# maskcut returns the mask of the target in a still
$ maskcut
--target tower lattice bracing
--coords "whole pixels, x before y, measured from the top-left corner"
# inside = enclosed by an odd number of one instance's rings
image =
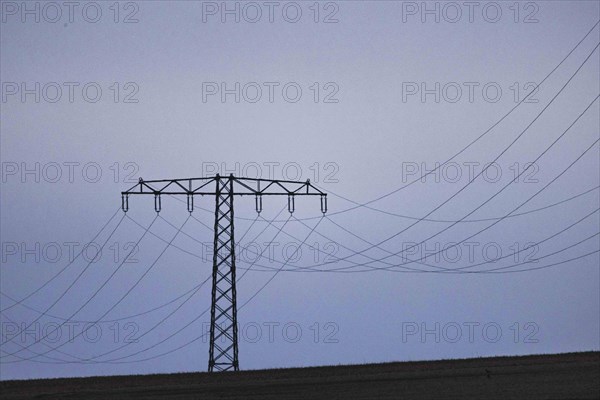
[[[238,349],[236,291],[236,278],[234,240],[233,183],[231,179],[221,179],[216,181],[216,197],[214,235],[211,314],[209,359],[208,368],[209,372],[215,371],[239,370],[238,355]]]

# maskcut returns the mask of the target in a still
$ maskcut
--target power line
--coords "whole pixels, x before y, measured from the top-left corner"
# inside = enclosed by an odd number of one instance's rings
[[[259,294],[264,290],[267,285],[272,282],[275,277],[282,271],[289,262],[297,253],[301,246],[305,244],[305,243],[315,230],[322,221],[323,219],[322,217],[309,232],[306,237],[299,246],[297,246],[293,253],[291,257],[290,257],[283,263],[279,269],[277,269],[273,275],[250,297],[240,306],[240,309],[247,305],[251,301]]]
[[[483,169],[452,195],[426,214],[423,218],[426,218],[442,207],[457,196],[471,184],[480,176],[507,151],[513,146],[545,111],[562,92],[600,46],[599,42],[591,52],[563,86],[553,97],[550,101],[507,147],[502,150],[498,156],[496,156],[492,162],[487,164]],[[355,252],[351,255],[339,259],[344,260],[350,257],[361,254],[380,245],[389,241],[405,232],[419,223],[422,219],[419,219],[398,232],[380,241],[374,245]],[[461,221],[456,221],[448,227],[441,231],[442,232],[450,228]],[[598,95],[587,108],[584,112],[585,113],[598,98]],[[519,174],[519,176],[531,166],[530,163],[527,168]],[[474,211],[466,215],[468,218]],[[575,120],[576,123],[583,113]],[[487,201],[495,197],[499,192]],[[504,219],[496,220],[496,223]],[[508,186],[507,184],[501,191]],[[480,205],[475,211],[481,207]],[[556,142],[555,140],[551,146]]]
[[[108,360],[98,361],[105,363],[109,363],[131,357],[146,351],[150,348],[152,348],[161,344],[178,334],[185,329],[191,325],[199,319],[211,309],[207,308],[195,318],[189,322],[181,328],[158,343],[153,346],[125,356]],[[287,223],[284,223],[277,231],[271,240],[272,243],[283,229]],[[161,323],[172,315],[174,313],[170,313],[165,319],[146,332],[142,336],[147,334],[153,330]],[[113,351],[97,356],[92,358],[98,358],[105,355],[114,352]],[[264,232],[264,228],[257,236],[257,238]],[[114,351],[122,348],[126,346],[122,346]],[[238,279],[242,279],[244,275],[243,275]],[[279,212],[281,213],[285,207]],[[206,335],[202,335],[203,338]]]
[[[595,253],[598,251],[594,251],[580,256],[559,262],[542,266],[533,267],[525,270],[519,270],[514,272],[524,272],[530,270],[536,270],[546,268],[553,266],[563,264],[575,260],[577,260]],[[599,234],[597,233],[579,242],[569,246],[566,248],[553,253],[552,253],[539,257],[538,260],[549,257],[549,256],[554,255],[567,249],[575,246],[584,241],[588,240],[593,237]],[[171,337],[178,333],[194,322],[209,310],[207,309],[197,318],[171,336]],[[489,271],[469,271],[472,273],[480,273],[491,272],[495,271],[494,269]],[[185,345],[188,345],[197,340],[203,337],[203,335],[189,342]],[[509,265],[508,267],[502,267],[495,269],[498,270],[514,267]],[[138,362],[148,360],[147,358],[143,360],[129,361],[132,362]],[[169,351],[158,356],[160,356],[171,353],[173,351]],[[106,361],[100,361],[97,363],[109,362],[111,364],[112,360]],[[284,265],[276,272],[282,271],[285,265]],[[311,231],[311,233],[316,230],[316,225]],[[308,236],[303,241],[303,245],[308,238]],[[521,263],[518,265],[526,264],[529,262]],[[158,358],[156,357],[150,357],[149,359]],[[273,279],[275,275],[269,280],[269,282]],[[65,361],[65,363],[71,363],[73,362]],[[156,345],[151,347],[152,348],[156,347]],[[174,351],[184,346],[181,346]],[[273,237],[272,241],[276,239]],[[160,323],[155,326],[156,328]],[[164,319],[160,322],[164,322]],[[428,271],[422,271],[425,272],[430,272]],[[125,347],[124,345],[120,348]],[[94,358],[99,357],[98,355]],[[129,356],[123,357],[128,358]],[[301,247],[300,245],[297,249]],[[291,259],[293,257],[293,256],[289,258]],[[147,347],[144,351],[148,349]],[[552,236],[556,236],[556,234]],[[266,286],[266,284],[262,287]],[[252,297],[255,297],[256,293],[255,295]],[[169,317],[167,316],[165,319]],[[396,271],[399,272],[401,271]],[[124,358],[119,358],[122,359]],[[38,361],[41,362],[43,361]]]
[[[513,212],[519,209],[544,190],[552,183],[561,176],[588,151],[596,144],[594,143],[569,166],[550,182],[527,200],[519,205]],[[540,158],[561,139],[591,106],[599,97],[598,95],[590,104],[557,139],[539,155],[536,161]],[[499,222],[503,220],[512,214],[512,213],[507,214],[501,219],[496,221],[492,224],[475,234],[452,246],[454,247],[465,241],[490,228]],[[467,217],[476,211],[509,186],[511,182],[510,182],[485,202],[465,216]],[[332,270],[338,270],[350,269],[359,266],[364,266],[371,263],[360,263],[362,264],[353,263],[355,266],[336,268]],[[391,253],[387,256],[372,261],[382,261],[392,256],[396,256],[408,249],[405,249],[401,252]],[[324,264],[315,264],[307,267],[298,267],[301,269],[309,270]],[[416,260],[411,260],[410,262],[397,265],[395,265],[396,267],[422,260],[423,258]],[[440,231],[435,235],[428,237],[425,241],[434,237],[444,231]],[[337,258],[336,262],[342,260],[346,260],[350,257]],[[380,270],[385,269],[391,269],[386,267],[382,268],[373,267],[372,269]],[[439,252],[429,254],[426,258],[439,253]],[[446,230],[452,227],[452,226],[445,228]],[[521,174],[527,170],[525,169]],[[435,267],[442,269],[441,267]],[[424,242],[423,240],[420,244]]]
[[[90,302],[106,285],[112,279],[135,249],[137,248],[142,240],[146,236],[147,230],[142,235],[137,241],[135,245],[132,249],[119,265],[104,282],[92,295],[89,299],[84,302],[67,320],[70,320]],[[22,351],[28,349],[32,346],[38,343],[63,326],[64,326],[65,322],[63,322],[51,332],[47,333],[43,337],[15,352],[12,353],[4,352],[8,355],[13,355]],[[157,219],[158,216],[155,216],[150,225],[149,230]],[[61,347],[68,342],[66,342],[61,345],[56,347],[57,348]],[[123,216],[121,220],[123,220],[124,214]]]
[[[391,215],[402,218],[412,219],[416,219],[420,221],[443,222],[447,222],[442,220],[431,220],[394,213],[389,212],[368,206],[368,205],[388,197],[410,186],[441,168],[461,154],[489,133],[538,90],[541,85],[554,73],[597,27],[600,23],[600,19],[594,25],[585,35],[549,73],[519,102],[485,131],[452,156],[442,163],[431,170],[412,181],[396,189],[364,203],[360,203],[356,201],[335,193],[330,190],[327,192],[356,205],[346,209],[329,213],[330,216],[341,214],[364,207],[374,211],[381,212],[387,215]],[[319,219],[319,215],[314,217],[302,218],[302,220]],[[273,221],[277,223],[282,221]],[[324,190],[324,188],[319,189]]]
[[[362,255],[366,257],[363,253],[376,247],[381,249],[380,245],[403,233],[416,224],[414,223],[394,234],[379,242],[359,251],[354,251],[351,255],[343,257],[335,257],[337,258],[336,262],[346,260],[356,255]],[[575,120],[571,123],[569,127],[564,130],[561,135],[550,144],[534,161],[535,162],[538,160],[558,142],[587,111],[597,100],[599,96],[597,96]],[[507,188],[514,181],[511,181],[483,203],[463,217],[463,219],[468,217],[489,202]],[[452,196],[426,215],[429,215],[449,201],[476,179],[477,175],[468,183]],[[449,226],[438,232],[434,235],[429,237],[413,247],[415,247],[453,227],[455,225],[460,222],[460,219]],[[409,249],[403,249],[402,251],[393,253],[384,257],[372,261],[379,261],[387,259],[393,256],[397,256]],[[484,230],[478,232],[482,232],[508,217],[513,213],[509,213],[500,219],[496,220]],[[584,62],[571,77],[569,81],[573,78],[593,53],[593,51]],[[527,171],[531,164],[526,168],[520,172],[517,178]],[[309,269],[325,264],[314,264],[305,268]],[[533,196],[525,202],[521,204],[517,209],[521,207],[531,200]],[[535,120],[526,127],[519,136],[521,136]],[[371,264],[369,263],[363,263],[359,264],[355,264],[355,266],[361,266]],[[554,97],[553,99],[557,97],[560,93],[560,90]],[[517,137],[511,144],[511,145],[519,138]],[[598,47],[600,44],[594,48],[594,52]],[[587,152],[593,146],[593,145],[585,151]],[[543,109],[546,110],[550,103]],[[506,149],[500,154],[501,155],[508,149]],[[564,89],[568,83],[568,81],[563,88]],[[560,174],[566,172],[566,169]],[[429,255],[435,255],[437,252]],[[406,264],[398,264],[402,266]],[[554,182],[557,178],[551,181]],[[542,190],[549,186],[547,185]],[[538,195],[541,191],[535,194]],[[348,268],[355,268],[353,267],[345,267]],[[500,157],[499,155],[496,159],[496,160]],[[469,239],[473,237],[472,235]]]
[[[104,323],[121,321],[137,317],[148,314],[163,308],[171,304],[184,297],[191,292],[195,292],[199,289],[201,285],[196,285],[181,295],[173,299],[168,302],[139,313],[128,315],[113,319],[107,319],[99,321]],[[154,233],[126,214],[126,218],[158,239],[166,243],[169,243],[169,241]],[[68,320],[64,317],[46,313],[45,316],[53,318],[63,320],[75,323],[90,323],[95,322],[90,320]],[[202,257],[172,243],[168,245],[177,249],[196,258],[202,259]],[[258,214],[240,240],[244,240],[243,239],[260,216]],[[20,304],[21,306],[37,313],[43,313],[39,310],[25,304]],[[177,230],[177,227],[161,216],[159,218]],[[198,242],[198,240],[182,230],[180,233],[189,237]],[[4,296],[13,301],[16,302],[12,297],[0,291],[0,295]]]
[[[567,167],[543,187],[531,196],[524,202],[505,215],[509,215],[511,214],[526,204],[563,175],[590,150],[598,143],[600,139],[597,139]],[[459,245],[498,224],[504,219],[496,221],[468,237],[452,244],[448,248],[455,247]],[[410,260],[405,263],[397,264],[396,267],[401,266],[426,259],[441,252],[442,251],[435,251],[415,260]],[[361,263],[351,267],[345,267],[337,268],[337,270],[352,268],[359,266],[369,265],[371,263]],[[378,260],[384,260],[392,256],[396,256],[402,252],[400,251],[381,258]],[[387,269],[385,268],[381,268],[373,267],[373,269]],[[305,268],[311,268],[311,266]]]
[[[490,163],[488,164],[465,185],[451,196],[425,215],[427,217],[442,207],[459,194],[480,176],[507,151],[512,147],[533,124],[548,108],[553,102],[562,92],[581,69],[600,45],[600,43],[595,46],[593,50],[575,72],[552,99],[550,101],[512,142]],[[414,223],[388,238],[378,243],[377,246],[382,244],[399,235],[405,232],[412,227],[419,223],[419,221],[415,221]],[[550,148],[568,131],[591,106],[598,98],[598,95],[594,100],[577,118],[561,136],[551,144]],[[512,183],[512,181],[493,196],[466,216],[467,217],[484,205]],[[441,233],[457,224],[459,220],[440,232]],[[529,164],[519,175],[519,176],[529,168],[533,164]],[[363,250],[356,253],[360,254],[374,247],[371,247]],[[534,162],[535,162],[549,149],[548,147]],[[500,219],[495,222],[501,221]]]
[[[440,271],[430,271],[410,268],[408,271],[398,271],[393,268],[379,268],[371,266],[368,269],[355,271],[343,271],[346,267],[335,269],[316,269],[311,266],[307,267],[297,267],[293,269],[283,269],[284,272],[346,272],[350,273],[369,272],[373,270],[387,270],[393,272],[423,272],[432,273],[436,272],[440,273],[457,271],[491,263],[493,261],[488,261],[459,268],[447,269]],[[575,222],[544,239],[511,253],[493,260],[495,262],[501,259],[507,258],[528,250],[558,236],[574,226],[582,222],[596,213],[600,209],[595,209]],[[260,272],[270,272],[278,269],[261,264],[255,262],[261,258],[263,254],[254,253],[258,256],[246,270],[250,270],[253,265],[263,268],[255,271]],[[351,249],[329,237],[315,230],[317,234],[334,243],[351,251]],[[171,245],[178,249],[201,259],[201,257],[177,246]],[[299,241],[300,239],[283,230],[283,233],[295,240]],[[317,251],[330,256],[330,254],[324,252],[316,247]],[[269,226],[273,223],[261,217]],[[437,267],[424,263],[418,263],[433,268]],[[355,234],[356,237],[369,243],[367,240]],[[385,263],[393,267],[397,266],[392,263]],[[165,242],[167,241],[159,236],[155,236]],[[238,266],[238,269],[245,269],[242,267]],[[198,239],[189,236],[194,240]],[[378,258],[373,260],[380,261]],[[390,255],[392,253],[386,250]],[[331,221],[328,217],[324,217]]]
[[[570,127],[574,125],[575,122],[577,121],[577,120],[574,122],[573,123],[573,124],[570,124],[572,125],[568,128],[567,129],[564,133],[563,131],[563,133],[560,137],[555,140],[550,147],[552,147],[563,135],[567,132]],[[540,193],[542,189],[543,190],[550,184],[547,185],[539,191],[537,192]],[[549,148],[545,150],[544,153],[541,154],[543,155]],[[551,182],[549,183],[552,183],[555,179],[559,178],[557,177]],[[498,221],[493,224],[491,225],[493,225],[498,222],[500,221]],[[591,146],[590,147],[590,148],[594,146],[593,145]],[[561,173],[559,176],[560,176],[563,174]],[[523,204],[520,206],[519,206],[520,208]],[[583,114],[584,113],[580,114],[583,115]],[[594,143],[595,144],[597,141]],[[565,172],[564,170],[563,173]],[[506,185],[505,188],[507,187]],[[531,198],[528,200],[529,201]],[[592,104],[593,104],[593,103],[592,102]],[[591,105],[591,104],[590,103],[590,105]],[[589,106],[588,107],[589,109]],[[587,110],[587,109],[586,108],[586,110]],[[584,112],[585,112],[585,111],[584,110]],[[579,118],[578,117],[578,119],[579,119]],[[589,148],[588,149],[589,151]],[[587,150],[586,151],[587,153]],[[584,152],[584,154],[585,154],[585,153]],[[541,158],[541,155],[540,156]],[[581,156],[580,155],[580,157],[581,157]],[[538,158],[539,160],[539,157]],[[579,159],[579,158],[578,157],[578,159]],[[576,159],[576,161],[577,161],[577,160]],[[571,165],[572,165],[572,164],[571,163]],[[498,194],[498,193],[497,192],[497,194]],[[537,194],[537,193],[536,192],[536,194]],[[534,194],[534,196],[535,196],[535,195]],[[489,200],[488,199],[488,201],[489,201]],[[187,221],[187,220],[186,219],[186,221]],[[319,222],[320,222],[320,221],[319,220]],[[316,227],[315,226],[315,228],[316,228]],[[488,226],[488,228],[489,228],[489,227]],[[314,229],[313,228],[313,230],[314,230]],[[311,232],[312,234],[312,231]]]
[[[599,189],[600,186],[596,186],[585,191],[570,197],[566,199],[537,208],[519,213],[517,213],[509,217],[510,218],[518,217],[531,214],[551,208],[568,202],[576,199],[592,192]],[[457,222],[465,223],[473,223],[484,222],[502,219],[504,217],[487,217],[485,218],[479,218],[467,219]],[[458,221],[457,220],[447,219],[437,219],[425,218],[421,220],[425,222],[449,223],[453,223]],[[399,215],[384,210],[380,210],[380,212],[389,215]],[[418,220],[418,217],[408,216],[402,216],[407,219]],[[333,215],[333,213],[329,215]]]
[[[529,167],[535,163],[542,157],[561,139],[566,135],[569,131],[600,97],[600,94],[589,104],[583,112],[579,114],[577,118],[544,150],[535,159],[532,164],[529,164],[524,170],[520,172],[516,178],[517,179],[528,170]],[[384,259],[401,254],[408,250],[418,246],[448,230],[459,223],[461,221],[459,220],[448,226],[418,243],[402,250],[402,251],[394,253],[384,257]],[[510,186],[515,181],[511,180],[498,191],[481,204],[464,216],[463,218],[466,218],[471,215],[484,206]],[[505,219],[494,220],[490,227],[491,227]],[[396,236],[410,228],[410,226],[399,233]],[[381,248],[378,246],[383,242],[381,242],[373,247]],[[388,238],[384,242],[389,240]]]
[[[1,363],[12,363],[25,361],[27,360],[36,362],[62,364],[69,363],[80,363],[84,362],[97,363],[102,363],[93,360],[121,349],[132,343],[128,342],[127,344],[111,351],[89,358],[81,358],[61,351],[56,348],[52,349],[57,351],[62,354],[75,358],[80,361],[72,361],[59,359],[48,356],[44,354],[34,352],[29,350],[37,356],[42,356],[58,361],[56,362],[46,362],[34,359],[34,357],[29,358],[29,359],[15,355],[19,360],[4,362]],[[164,318],[152,328],[136,339],[141,338],[153,330],[174,314],[198,292],[202,287],[211,277],[210,274],[204,281],[187,292],[166,304],[169,304],[179,299],[192,292],[177,308],[172,311]],[[181,228],[174,227],[177,231],[172,240],[168,242],[160,237],[156,236],[167,243],[165,249],[174,245],[172,243],[178,233],[183,232],[182,229],[185,224],[185,221]],[[250,231],[258,216],[241,237],[242,240]],[[92,323],[92,325],[102,322],[110,322],[113,320],[97,320]],[[142,227],[143,231],[153,234],[150,230],[152,223],[148,228]],[[163,305],[140,314],[145,314],[165,306]],[[164,252],[164,250],[154,261],[151,267],[158,261]],[[68,319],[60,318],[66,321],[70,321]],[[279,212],[281,213],[285,208],[285,207]],[[117,320],[125,319],[123,317]],[[71,320],[72,323],[77,321]],[[261,233],[264,232],[265,227]],[[109,310],[105,315],[111,311]],[[132,287],[129,291],[133,289]],[[92,321],[84,321],[88,322]]]
[[[556,143],[556,142],[557,141],[553,142]],[[524,170],[523,172],[525,172]],[[572,125],[571,124],[571,126],[572,126]],[[557,140],[558,140],[558,139],[557,138]],[[256,222],[256,219],[255,220]],[[471,267],[472,267],[472,266],[471,265]],[[246,270],[246,272],[247,272],[247,271]]]
[[[286,269],[285,272],[338,272],[339,269],[348,269],[350,268],[322,269],[317,269],[312,266],[307,267],[298,267],[295,269]],[[532,245],[538,245],[555,237],[594,214],[597,210],[596,209],[579,220],[556,233]],[[348,250],[353,251],[349,247],[345,246],[341,243],[321,233],[317,229],[316,233],[328,240]],[[370,242],[346,229],[341,226],[328,217],[325,217],[330,221],[347,232],[352,234],[356,237],[370,244]],[[266,272],[274,270],[275,268],[253,262],[253,265],[263,268],[260,272]],[[392,270],[395,268],[375,268],[369,265],[367,270],[353,271],[346,272],[367,272],[371,270]],[[409,269],[406,271],[393,271],[396,272],[436,272],[438,271],[426,271],[418,269],[403,267]],[[506,257],[512,256],[530,248],[529,246],[522,249],[506,255]],[[285,231],[283,233],[295,240],[301,240]],[[396,264],[384,262],[380,259],[371,259],[375,261],[380,261],[393,267]],[[177,248],[198,258],[201,257],[183,249]],[[465,268],[471,268],[488,263],[482,263],[471,265]],[[188,235],[191,239],[200,243],[197,239],[192,236]],[[329,256],[330,255],[317,248],[316,250]],[[450,271],[460,270],[464,268],[448,269]],[[425,263],[420,264],[434,268],[435,267]],[[359,264],[348,259],[348,262],[352,262],[355,266]],[[260,217],[270,225],[272,222]],[[200,222],[196,217],[192,216],[193,219]],[[385,249],[381,248],[388,253],[393,254]],[[324,265],[322,264],[316,264],[315,266]],[[237,267],[243,270],[243,267]],[[439,272],[445,272],[445,269]],[[299,221],[301,219],[294,218]],[[157,236],[161,240],[165,240]],[[278,218],[275,215],[275,220]]]
[[[175,348],[165,352],[159,353],[159,354],[141,359],[126,361],[109,361],[108,363],[122,364],[137,363],[151,360],[159,358],[173,353],[183,348],[188,346],[197,341],[204,338],[206,335],[200,335],[185,343]],[[554,263],[549,265],[538,267],[535,269],[547,268],[558,265],[565,264],[569,262],[581,259],[588,256],[599,252],[600,250],[597,250],[592,252],[576,257],[566,260]],[[155,348],[157,346],[152,346],[145,349],[148,350]],[[524,272],[523,270],[518,272]],[[198,319],[201,317],[199,315]]]
[[[368,244],[373,245],[373,243],[367,240],[337,223],[330,218],[326,216],[327,220],[339,228]],[[310,267],[295,269],[286,269],[287,272],[293,272],[302,269],[300,272],[336,272],[335,270],[325,269],[317,269]],[[561,204],[596,190],[598,186],[584,192],[553,204],[541,208],[543,209],[552,207],[555,205]],[[352,249],[333,239],[321,233],[317,229],[316,233],[335,244],[352,252]],[[262,272],[268,272],[275,269],[261,264],[255,264],[259,267],[264,268],[258,271]],[[182,248],[175,246],[179,250],[198,258],[202,258],[201,257]],[[363,255],[365,257],[369,258],[374,261],[380,261],[391,266],[395,266],[395,264],[382,261],[381,260]],[[407,267],[403,267],[408,270],[404,272],[422,272],[422,270]],[[286,232],[283,233],[295,240],[299,240],[298,238]],[[332,256],[329,254],[324,252],[318,248],[315,248],[315,250],[328,256]],[[367,272],[374,269],[370,266],[369,269],[355,272]],[[516,215],[522,215],[526,213],[518,213],[505,218],[509,218]],[[188,235],[191,239],[200,243],[197,239],[189,235]],[[394,254],[383,248],[379,248],[387,253]],[[262,218],[261,219],[271,225],[272,222]],[[527,214],[541,209],[537,209],[526,212]],[[432,267],[431,265],[424,263],[419,263],[419,264]],[[200,223],[202,222],[195,217],[191,217]],[[295,218],[298,222],[302,223],[302,219]],[[350,260],[346,260],[354,264],[359,264]],[[518,253],[518,252],[509,254],[509,256]],[[158,238],[163,241],[165,240],[159,237]],[[316,266],[322,265],[324,264],[316,264]],[[488,220],[497,220],[495,218]],[[238,267],[239,269],[243,269],[243,267]]]
[[[506,271],[507,269],[512,268],[516,266],[527,264],[532,264],[528,261],[519,263],[508,266],[500,267],[495,268],[484,271],[477,271],[480,273],[487,274],[496,273],[500,273],[497,271],[504,271],[501,273],[509,273],[528,272],[544,268],[548,268],[548,265],[540,267],[530,267],[526,269],[518,270],[511,269],[510,271]],[[537,258],[537,260],[549,257],[570,249],[575,247],[591,239],[600,235],[600,231],[587,237],[560,250],[553,252]],[[583,258],[600,251],[600,249],[596,250],[577,257],[577,259]],[[476,271],[466,271],[466,273],[473,273]]]
[[[528,200],[527,201],[531,200],[534,197],[547,187],[553,182],[561,176],[565,172],[586,153],[599,141],[597,139],[587,150],[574,161],[564,171],[556,177],[549,183]],[[313,228],[309,234],[310,236],[316,227],[315,225],[315,228]],[[524,203],[517,207],[517,209],[523,205],[526,203]],[[538,269],[541,267],[536,267],[534,268]],[[594,253],[589,253],[586,255],[592,254]],[[282,268],[277,272],[281,271]],[[304,243],[306,241],[305,239]],[[571,246],[572,247],[575,245]],[[579,258],[581,258],[580,256]],[[554,265],[556,265],[555,263]],[[519,272],[521,272],[520,270]],[[556,144],[556,141],[555,142]],[[270,280],[269,281],[270,283]],[[262,291],[262,288],[261,289]]]
[[[19,304],[21,304],[26,300],[37,293],[45,287],[60,275],[72,264],[80,257],[85,249],[85,247],[82,247],[82,250],[64,267],[42,285],[33,291],[29,294],[19,300],[16,300],[6,295],[15,303],[11,305],[0,310],[0,313],[4,312],[10,309]],[[97,238],[104,230],[117,214],[121,210],[118,208],[112,216],[107,220],[99,231],[95,235],[90,242],[94,242]]]
[[[117,358],[102,362],[116,363],[120,363],[119,360],[133,356],[154,348],[168,340],[178,334],[185,329],[202,317],[209,309],[205,309],[203,312],[183,327],[178,330],[164,339],[154,345],[137,352],[129,355],[125,357]],[[250,302],[259,293],[271,282],[277,274],[277,271],[260,289],[240,306],[240,309]],[[277,236],[283,229],[285,225],[284,221],[284,225],[278,230],[276,234],[271,240],[272,243],[275,240]],[[187,344],[190,344],[206,336],[206,334],[202,334],[192,341]],[[313,229],[309,233],[306,237],[303,242],[306,242],[318,224],[318,222]],[[146,360],[136,360],[134,361],[128,361],[125,363],[144,361]],[[281,270],[290,261],[288,261],[279,269]]]
[[[137,337],[138,340],[145,336],[162,324],[169,318],[173,315],[192,297],[190,296],[183,303],[148,330],[141,335]],[[127,343],[119,347],[110,351],[86,359],[83,361],[90,361],[104,356],[115,352],[127,346],[132,343]],[[277,237],[284,227],[286,223],[284,223],[281,228],[278,229],[272,241]],[[211,277],[210,275],[206,280],[201,283],[201,286],[205,284]],[[266,226],[257,236],[257,237],[261,235],[266,229]],[[210,309],[206,309],[201,315],[204,315]],[[250,230],[251,226],[242,237],[243,238]],[[285,208],[284,206],[277,215],[279,215]],[[245,274],[243,274],[238,280],[242,279]],[[98,361],[100,364],[106,361]],[[131,355],[124,357],[126,358],[131,356]],[[117,359],[122,359],[122,357]]]
[[[413,268],[409,268],[406,270],[397,270],[395,264],[386,262],[377,258],[375,261],[380,261],[390,266],[388,267],[375,267],[369,265],[367,269],[359,270],[351,270],[355,267],[348,267],[326,269],[318,269],[310,267],[297,267],[293,269],[286,269],[285,272],[335,272],[358,273],[385,270],[385,271],[411,273],[412,272],[419,273],[423,272],[432,273],[441,273],[459,271],[465,269],[470,269],[478,266],[483,265],[516,255],[520,253],[528,250],[556,237],[582,222],[596,213],[600,210],[600,208],[596,208],[595,210],[589,213],[575,222],[544,239],[523,248],[490,261],[482,262],[464,267],[456,268],[443,268],[442,270],[430,271]],[[317,231],[318,234],[341,247],[348,248],[340,243],[322,234]],[[440,268],[426,263],[418,262],[418,264],[434,268]],[[370,244],[371,242],[360,236],[354,234],[357,238]],[[393,254],[391,251],[385,250],[388,254]],[[359,263],[354,263],[355,266]],[[325,217],[331,222],[331,220]]]
[[[76,278],[59,296],[44,312],[24,329],[21,329],[20,333],[28,329],[36,322],[41,318],[49,311],[62,299],[81,277],[95,260],[96,258],[102,251],[110,239],[114,234],[121,224],[124,219],[124,214],[106,239],[100,248],[100,249],[79,274]],[[0,343],[0,347],[1,346],[14,339],[9,339]],[[3,357],[5,356],[0,356],[0,358]],[[5,352],[1,350],[0,351]]]
[[[600,184],[596,186],[565,199],[523,212],[516,213],[508,218],[512,218],[527,215],[548,209],[571,201],[584,196],[600,188]],[[486,222],[501,219],[504,217],[486,217],[488,218],[466,219],[459,222],[467,222],[471,223],[480,222]],[[427,218],[422,221],[428,222],[451,223],[455,222],[458,220],[446,219],[427,219]],[[210,214],[211,211],[202,207],[196,207],[199,209]],[[196,220],[208,229],[209,229],[206,224],[199,220]],[[295,218],[298,222],[306,220],[305,218]],[[420,219],[417,217],[407,216],[408,219]],[[237,217],[235,219],[248,220],[248,218]],[[185,201],[175,197],[173,198],[180,202],[184,202]],[[271,220],[271,222],[283,222],[276,220]],[[262,218],[264,221],[268,221],[266,219]],[[330,219],[328,215],[328,219]]]

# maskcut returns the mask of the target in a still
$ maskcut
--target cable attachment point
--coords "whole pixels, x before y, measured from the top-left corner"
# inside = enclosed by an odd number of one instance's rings
[[[326,193],[325,195],[321,195],[321,211],[324,215],[326,213],[328,209],[327,206],[327,198]]]
[[[263,208],[262,201],[262,195],[257,194],[256,196],[255,194],[255,203],[256,211],[259,215],[260,214]]]
[[[127,212],[129,208],[128,201],[128,194],[122,194],[122,208],[123,212]]]
[[[288,194],[288,210],[290,214],[294,214],[293,213],[295,210],[295,199],[293,194]]]
[[[161,197],[159,193],[155,193],[154,204],[155,210],[158,214],[161,210]]]
[[[192,194],[188,192],[187,197],[187,211],[190,213],[192,213],[194,209],[194,199]]]

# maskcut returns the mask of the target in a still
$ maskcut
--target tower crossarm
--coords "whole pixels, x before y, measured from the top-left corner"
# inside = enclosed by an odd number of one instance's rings
[[[301,181],[266,179],[217,175],[213,177],[153,180],[145,180],[139,177],[139,182],[129,189],[122,192],[122,209],[127,212],[129,205],[129,195],[154,195],[156,212],[161,210],[161,195],[183,195],[188,197],[188,210],[193,211],[193,196],[219,195],[215,190],[215,182],[225,180],[229,181],[232,188],[232,196],[256,196],[256,208],[259,213],[262,209],[262,196],[288,195],[288,208],[291,213],[294,209],[294,196],[321,196],[321,210],[324,214],[327,210],[327,194],[316,187],[309,180]]]

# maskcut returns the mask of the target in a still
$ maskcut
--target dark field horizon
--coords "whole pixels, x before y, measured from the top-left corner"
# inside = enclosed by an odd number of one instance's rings
[[[47,398],[85,398],[89,399],[112,398],[132,399],[136,398],[209,399],[374,399],[413,399],[454,399],[475,398],[500,399],[600,399],[600,351],[575,353],[477,358],[452,360],[396,362],[392,363],[294,368],[215,373],[207,372],[166,374],[0,381],[2,399]]]

